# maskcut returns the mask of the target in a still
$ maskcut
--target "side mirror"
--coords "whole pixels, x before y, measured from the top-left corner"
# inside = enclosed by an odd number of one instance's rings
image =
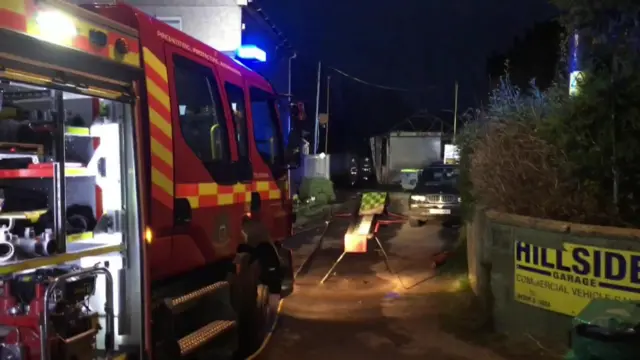
[[[302,136],[300,130],[296,129],[292,129],[289,134],[285,156],[286,158],[286,163],[288,168],[293,169],[300,167],[302,159]]]

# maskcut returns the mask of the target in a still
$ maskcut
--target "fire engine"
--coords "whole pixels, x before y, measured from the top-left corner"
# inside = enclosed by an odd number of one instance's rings
[[[292,232],[292,208],[288,193],[287,169],[299,165],[299,141],[295,134],[285,140],[277,106],[279,99],[268,81],[235,60],[126,4],[77,6],[58,0],[1,0],[0,13],[0,360],[125,359],[220,359],[243,358],[259,347],[269,325],[270,300],[292,290],[291,255],[280,243]],[[243,230],[250,213],[268,233],[273,254],[249,246]]]

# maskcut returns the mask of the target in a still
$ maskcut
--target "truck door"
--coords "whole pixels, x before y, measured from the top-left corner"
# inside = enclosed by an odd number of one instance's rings
[[[168,66],[173,126],[173,156],[176,188],[175,192],[176,202],[174,209],[176,221],[173,239],[173,252],[191,252],[188,264],[183,264],[185,268],[197,263],[206,264],[234,253],[240,236],[240,216],[234,216],[238,203],[234,192],[238,179],[232,168],[233,161],[236,156],[235,146],[225,114],[216,70],[213,65],[181,49],[166,44],[166,57]]]
[[[260,193],[263,200],[263,208],[271,227],[271,234],[274,239],[283,239],[290,234],[290,217],[285,204],[287,189],[287,171],[284,158],[283,138],[277,108],[277,99],[272,93],[249,83],[250,119],[253,143],[253,159],[254,182]]]
[[[234,167],[238,181],[250,187],[253,179],[253,171],[250,159],[247,120],[247,109],[246,98],[241,78],[240,81],[229,79],[225,81],[223,77],[225,91],[227,99],[228,111],[232,124],[233,135],[237,148],[238,155]]]

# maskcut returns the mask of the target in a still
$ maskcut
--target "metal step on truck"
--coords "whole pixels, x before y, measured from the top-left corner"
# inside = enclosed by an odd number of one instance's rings
[[[299,141],[290,137],[287,148],[277,108],[278,97],[268,81],[229,57],[126,4],[77,6],[57,0],[2,0],[0,8],[0,360],[142,359],[153,360],[245,358],[259,347],[270,326],[270,301],[292,289],[291,253],[280,244],[292,231],[292,208],[288,193],[287,168],[299,165]],[[255,249],[243,228],[252,214],[267,231],[277,257]]]

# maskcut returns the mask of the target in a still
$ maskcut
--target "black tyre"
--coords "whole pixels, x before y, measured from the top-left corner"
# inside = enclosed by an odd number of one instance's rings
[[[257,325],[259,325],[260,335],[259,337],[260,341],[259,347],[261,345],[270,330],[271,326],[271,312],[269,290],[267,286],[260,283],[257,288],[257,298],[256,303],[255,314]]]
[[[280,293],[281,298],[284,298],[288,296],[293,293],[295,280],[294,278],[295,276],[293,266],[293,258],[292,251],[289,249],[284,247],[279,242],[277,249],[279,255],[281,260],[282,275],[282,279]]]
[[[261,345],[268,330],[268,322],[269,300],[268,291],[265,286],[260,284],[261,265],[259,260],[255,259],[249,263],[243,263],[240,267],[239,271],[234,280],[234,301],[236,310],[238,314],[239,334],[238,358],[244,359],[258,350]]]

